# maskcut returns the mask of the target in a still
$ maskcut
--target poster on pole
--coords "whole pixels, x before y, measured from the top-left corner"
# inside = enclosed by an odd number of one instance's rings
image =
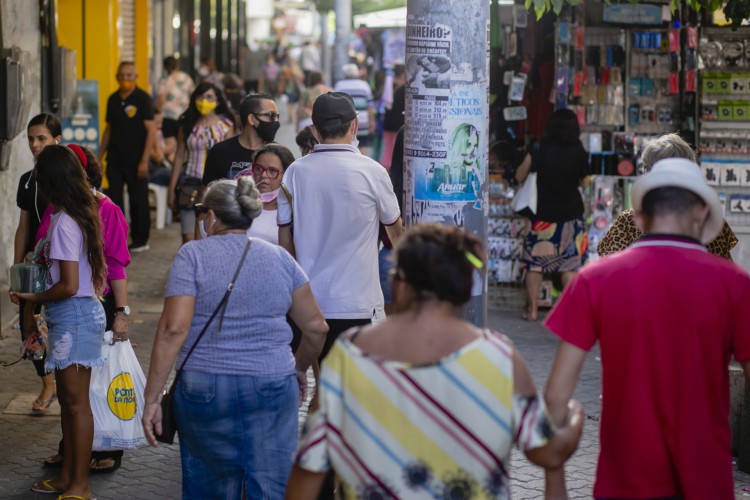
[[[489,93],[490,3],[485,0],[407,0],[406,53],[406,91],[404,153],[404,185],[405,189],[404,220],[407,226],[422,223],[436,223],[458,226],[486,243],[488,204],[488,189],[487,172],[489,129]],[[476,269],[470,300],[465,309],[465,317],[477,325],[486,324],[486,269]]]
[[[407,58],[406,62],[407,94],[411,104],[406,110],[406,120],[409,124],[405,140],[405,158],[409,168],[414,174],[414,199],[420,201],[459,202],[478,202],[483,181],[483,168],[486,164],[486,131],[484,105],[487,101],[486,88],[476,81],[476,72],[470,62],[452,60],[453,28],[442,24],[422,24],[417,22],[407,24]]]

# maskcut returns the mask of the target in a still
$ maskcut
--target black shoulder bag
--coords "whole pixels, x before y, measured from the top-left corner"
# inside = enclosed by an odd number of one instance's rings
[[[173,409],[173,394],[183,369],[190,356],[214,319],[220,310],[222,310],[222,321],[227,302],[237,278],[245,260],[251,244],[249,237],[238,266],[230,283],[222,299],[197,337],[177,372],[174,380],[169,390],[165,392],[161,401],[162,417],[162,433],[156,436],[157,441],[168,444],[173,444],[175,435],[177,430],[175,415]]]

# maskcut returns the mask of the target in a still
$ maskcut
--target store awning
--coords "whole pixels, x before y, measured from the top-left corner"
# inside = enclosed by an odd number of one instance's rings
[[[393,28],[406,26],[407,7],[390,9],[354,16],[354,26],[357,27],[363,24],[369,28]]]

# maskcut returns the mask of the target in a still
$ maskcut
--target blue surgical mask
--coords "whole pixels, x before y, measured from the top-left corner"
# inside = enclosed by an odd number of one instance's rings
[[[205,221],[203,220],[199,220],[199,231],[201,238],[202,239],[206,239],[208,236],[207,232],[205,228]]]
[[[359,146],[359,140],[356,138],[355,138],[351,141],[351,145],[358,149]]]

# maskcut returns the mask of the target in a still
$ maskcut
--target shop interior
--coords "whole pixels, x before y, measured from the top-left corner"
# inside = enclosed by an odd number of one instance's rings
[[[596,245],[619,214],[630,207],[630,190],[639,170],[639,153],[649,140],[667,133],[677,133],[695,148],[707,182],[715,187],[724,206],[725,218],[741,241],[732,257],[747,269],[750,264],[750,230],[750,35],[750,28],[742,27],[734,32],[720,13],[698,14],[686,8],[672,13],[668,2],[624,3],[585,2],[573,7],[566,4],[559,15],[547,14],[540,19],[521,5],[501,6],[498,10],[500,33],[498,46],[491,50],[491,139],[507,141],[521,149],[541,137],[545,121],[555,109],[569,108],[577,114],[581,128],[581,141],[589,156],[593,181],[582,192],[589,229],[589,259],[597,259]],[[523,308],[522,231],[525,223],[508,206],[514,190],[506,171],[491,164],[490,214],[488,240],[490,263],[490,302],[499,307]],[[550,306],[557,293],[552,278],[542,288],[542,300]]]

